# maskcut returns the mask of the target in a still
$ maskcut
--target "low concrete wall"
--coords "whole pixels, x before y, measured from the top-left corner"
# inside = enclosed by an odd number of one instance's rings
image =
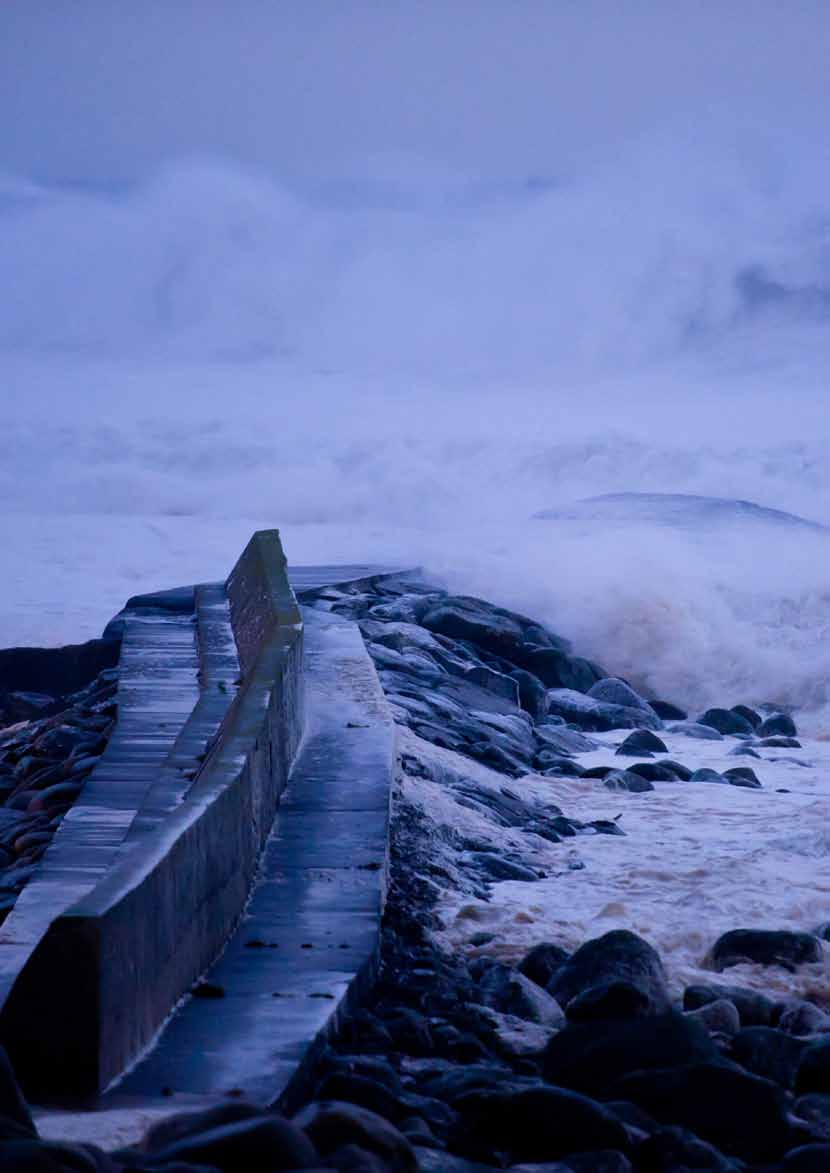
[[[277,531],[263,531],[253,537],[226,584],[242,673],[242,683],[202,769],[181,804],[120,859],[94,889],[54,921],[19,977],[3,1009],[0,1032],[28,1097],[42,1099],[94,1097],[128,1066],[153,1037],[175,1004],[221,950],[245,903],[302,733],[302,620],[290,587]]]

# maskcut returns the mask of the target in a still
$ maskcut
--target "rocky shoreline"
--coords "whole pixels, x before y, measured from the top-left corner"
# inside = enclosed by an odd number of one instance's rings
[[[108,668],[99,673],[91,683],[66,697],[21,692],[8,696],[4,712],[22,718],[0,730],[0,924],[7,917],[66,814],[80,794],[87,779],[96,766],[114,728],[117,714],[117,668]]]
[[[666,699],[646,698],[573,651],[567,641],[538,623],[480,600],[450,596],[425,584],[384,582],[370,589],[323,589],[312,604],[358,621],[400,729],[401,762],[392,828],[390,887],[384,921],[380,977],[367,1004],[349,1019],[319,1062],[313,1096],[290,1118],[230,1099],[218,1109],[166,1119],[134,1148],[113,1153],[39,1140],[8,1069],[0,1080],[0,1170],[220,1171],[337,1170],[341,1173],[464,1172],[509,1168],[530,1173],[664,1173],[694,1170],[806,1173],[830,1169],[830,1016],[820,998],[783,998],[729,980],[729,971],[746,963],[798,972],[822,965],[830,928],[735,926],[711,939],[705,962],[712,979],[672,990],[660,953],[637,932],[616,928],[571,947],[543,938],[513,962],[503,958],[497,933],[473,928],[463,950],[449,950],[442,935],[442,894],[451,889],[485,905],[500,881],[531,884],[544,876],[533,845],[553,846],[563,873],[583,868],[573,845],[595,837],[599,846],[626,834],[623,818],[582,818],[544,799],[529,779],[581,779],[607,794],[647,795],[661,784],[764,788],[764,762],[800,748],[792,716],[771,707],[712,708],[693,719]],[[720,742],[737,765],[717,770],[670,758],[664,736],[674,744]],[[602,747],[620,763],[586,766],[576,759]],[[449,800],[468,817],[463,824],[439,808]],[[11,776],[25,758],[23,741],[15,745]],[[617,729],[623,735],[613,750],[600,738]],[[36,740],[70,723],[57,718]]]

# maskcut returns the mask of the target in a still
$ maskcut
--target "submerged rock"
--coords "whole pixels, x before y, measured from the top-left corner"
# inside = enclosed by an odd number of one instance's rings
[[[725,735],[745,734],[750,735],[754,733],[755,726],[747,719],[733,710],[718,708],[712,708],[705,711],[697,720],[697,724],[708,726]]]
[[[764,720],[757,729],[757,735],[762,738],[772,736],[797,737],[797,729],[795,723],[789,715],[782,713],[776,713]]]
[[[739,929],[728,932],[719,937],[708,954],[705,963],[718,972],[747,961],[763,965],[778,965],[790,971],[803,964],[820,962],[823,956],[821,943],[815,936],[809,933],[780,930]]]

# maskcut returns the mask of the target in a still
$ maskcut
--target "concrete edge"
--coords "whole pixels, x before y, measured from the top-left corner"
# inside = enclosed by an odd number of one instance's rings
[[[231,616],[244,674],[243,685],[231,704],[214,747],[184,802],[113,867],[93,890],[53,921],[19,977],[4,1009],[4,1035],[26,1094],[37,1099],[95,1096],[130,1063],[152,1037],[168,1013],[222,947],[244,906],[302,731],[302,621],[285,573],[285,560],[276,530],[255,534],[228,581]]]

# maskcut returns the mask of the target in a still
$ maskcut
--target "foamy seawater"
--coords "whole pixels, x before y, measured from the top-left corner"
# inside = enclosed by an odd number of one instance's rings
[[[524,778],[510,783],[512,790],[561,807],[565,814],[582,820],[617,818],[626,836],[581,835],[553,846],[540,839],[523,848],[527,861],[547,872],[548,877],[535,883],[510,881],[493,884],[489,902],[445,890],[438,908],[444,927],[438,938],[451,950],[479,951],[469,941],[480,931],[494,936],[480,951],[514,961],[540,941],[553,941],[570,950],[612,929],[629,929],[643,936],[662,954],[675,995],[690,983],[718,981],[750,986],[778,997],[800,995],[830,1009],[830,946],[825,946],[825,960],[790,973],[781,968],[743,964],[716,976],[703,960],[719,935],[736,927],[810,931],[830,918],[830,742],[804,739],[800,750],[761,750],[764,761],[727,755],[735,740],[707,742],[661,732],[671,757],[694,769],[704,766],[721,771],[739,764],[752,766],[764,786],[760,791],[712,783],[655,783],[655,790],[641,794],[610,792],[597,780]],[[434,784],[407,778],[404,791],[418,795],[431,816],[464,827],[468,811],[434,806]],[[578,756],[581,764],[626,764],[609,748]],[[611,747],[621,741],[624,733],[591,735]],[[441,752],[426,746],[427,756]],[[522,838],[512,845],[522,851]]]

